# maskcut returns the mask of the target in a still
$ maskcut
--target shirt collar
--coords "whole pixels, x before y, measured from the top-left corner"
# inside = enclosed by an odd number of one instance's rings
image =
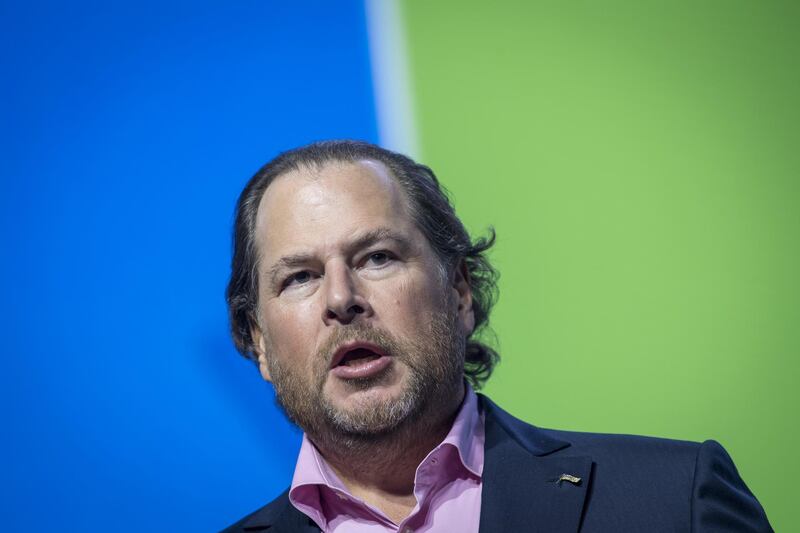
[[[460,460],[465,467],[478,477],[482,476],[484,453],[483,447],[484,441],[484,430],[483,417],[478,408],[477,396],[469,384],[465,384],[465,397],[450,430],[440,445],[436,447],[434,451],[444,445],[451,445],[458,451]],[[301,485],[320,484],[339,490],[345,490],[344,485],[307,436],[304,434],[291,486],[291,490]]]
[[[325,485],[335,489],[346,490],[344,485],[327,462],[322,456],[315,446],[304,432],[300,450],[291,486],[290,493],[296,487],[313,484]]]
[[[319,488],[326,487],[338,494],[350,495],[345,486],[308,437],[304,433],[289,494],[289,498],[293,505],[311,515],[319,524],[324,522],[321,509]],[[465,384],[465,396],[450,430],[441,443],[431,451],[421,464],[425,463],[437,451],[446,447],[454,448],[462,466],[478,478],[482,476],[484,457],[484,443],[485,439],[483,415],[480,411],[477,396],[469,384]]]
[[[484,443],[485,439],[483,417],[478,407],[477,396],[469,384],[466,384],[465,398],[450,430],[439,446],[435,450],[446,445],[453,446],[458,452],[459,459],[464,467],[477,477],[481,477],[484,463]]]

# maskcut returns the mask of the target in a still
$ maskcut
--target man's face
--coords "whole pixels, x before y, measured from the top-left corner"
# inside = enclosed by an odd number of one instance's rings
[[[258,208],[256,242],[259,253],[259,331],[254,331],[262,374],[274,384],[278,398],[290,417],[312,435],[335,432],[351,435],[374,435],[386,433],[444,403],[450,404],[462,388],[464,341],[473,326],[470,288],[458,269],[449,275],[441,267],[436,254],[411,219],[404,193],[382,164],[366,161],[355,163],[331,163],[318,170],[305,169],[278,177],[267,189]]]

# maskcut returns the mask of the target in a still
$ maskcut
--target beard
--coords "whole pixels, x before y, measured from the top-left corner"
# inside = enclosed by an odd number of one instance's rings
[[[425,331],[420,331],[411,339],[398,339],[381,329],[362,323],[341,326],[335,330],[322,348],[313,356],[311,374],[299,367],[280,362],[267,346],[267,361],[278,403],[288,418],[303,429],[313,440],[334,443],[339,446],[352,447],[358,443],[375,442],[410,427],[414,427],[427,416],[438,415],[453,404],[454,396],[461,388],[466,340],[456,314],[439,313],[431,320]],[[335,405],[325,393],[325,384],[329,376],[329,365],[334,353],[342,344],[351,341],[366,341],[376,345],[393,359],[393,364],[380,374],[362,379],[348,379],[347,385],[351,390],[364,392],[343,407]],[[397,364],[404,364],[408,371],[399,398],[373,398],[368,393],[370,388],[379,386],[387,380]]]

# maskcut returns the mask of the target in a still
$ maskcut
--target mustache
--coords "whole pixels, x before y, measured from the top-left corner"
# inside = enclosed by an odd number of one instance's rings
[[[364,341],[375,345],[381,349],[385,354],[402,359],[404,358],[404,350],[400,347],[400,343],[389,333],[379,328],[362,323],[344,326],[339,327],[332,332],[322,347],[318,350],[317,359],[329,364],[339,347],[346,343],[358,341]]]

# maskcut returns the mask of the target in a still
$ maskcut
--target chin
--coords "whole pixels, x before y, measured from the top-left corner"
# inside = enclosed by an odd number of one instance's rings
[[[354,391],[340,402],[332,401],[326,401],[325,409],[327,421],[333,429],[344,434],[368,436],[374,436],[393,431],[415,415],[420,407],[420,398],[407,390],[402,390],[387,386],[380,386],[367,389]]]

